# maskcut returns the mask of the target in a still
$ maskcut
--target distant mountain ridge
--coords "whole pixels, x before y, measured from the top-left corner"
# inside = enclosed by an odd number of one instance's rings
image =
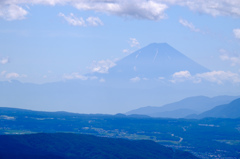
[[[103,116],[108,117],[118,117],[141,118],[150,118],[149,116],[143,115],[127,115],[119,113],[114,115],[104,114],[82,114],[69,112],[61,111],[52,112],[42,111],[37,111],[25,109],[16,108],[0,107],[0,119],[6,117],[6,116],[15,117],[15,116],[23,118],[27,116],[32,118],[32,117],[36,118],[40,118],[42,117],[46,118],[47,117],[52,118],[56,118],[64,116],[65,117],[77,117],[90,116],[99,117]]]
[[[198,115],[191,115],[186,118],[195,118],[200,119],[208,117],[221,118],[240,118],[240,98],[237,99],[233,101],[228,104],[221,105],[217,106],[210,110],[204,112]]]
[[[238,96],[218,96],[211,98],[204,96],[195,96],[197,97],[192,97],[186,98],[177,102],[172,103],[164,105],[160,107],[153,107],[147,106],[149,107],[144,107],[127,112],[126,114],[137,114],[148,115],[152,117],[160,117],[179,118],[183,118],[191,114],[198,114],[211,109],[215,107],[216,106],[229,103],[234,100],[240,97]]]

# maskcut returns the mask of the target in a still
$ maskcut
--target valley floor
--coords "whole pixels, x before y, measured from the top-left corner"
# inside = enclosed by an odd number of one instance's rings
[[[240,158],[240,119],[227,119],[207,118],[199,120],[181,119],[168,119],[158,118],[136,117],[131,117],[123,115],[91,115],[75,114],[63,112],[50,113],[46,112],[38,112],[22,110],[0,110],[0,134],[19,134],[48,133],[64,132],[66,133],[89,134],[103,137],[122,138],[133,140],[151,140],[166,146],[181,150],[188,151],[201,158]]]

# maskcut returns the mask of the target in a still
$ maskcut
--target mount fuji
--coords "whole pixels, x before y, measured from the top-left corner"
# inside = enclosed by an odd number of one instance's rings
[[[78,78],[57,82],[41,84],[41,85],[30,83],[23,83],[16,81],[4,82],[0,82],[0,107],[10,107],[44,111],[64,111],[82,113],[107,113],[109,114],[122,113],[149,105],[154,106],[158,106],[178,101],[187,97],[203,95],[206,96],[233,95],[239,95],[240,92],[232,85],[221,85],[204,81],[196,83],[187,80],[183,82],[172,82],[173,75],[180,72],[188,73],[192,76],[204,73],[210,70],[200,65],[165,43],[153,43],[135,52],[116,62],[114,67],[109,68],[107,73],[102,73],[94,72],[83,76],[87,78]]]
[[[195,62],[178,51],[166,43],[153,43],[145,47],[116,62],[116,66],[109,69],[107,74],[95,73],[91,75],[103,78],[109,80],[130,79],[136,77],[147,79],[160,78],[164,78],[169,79],[174,73],[182,71],[187,71],[194,75],[200,73],[209,72],[209,69],[206,68]]]

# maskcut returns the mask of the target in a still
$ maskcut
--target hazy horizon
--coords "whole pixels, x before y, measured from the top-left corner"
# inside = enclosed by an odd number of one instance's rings
[[[59,110],[84,113],[122,113],[145,106],[159,106],[177,101],[189,97],[202,95],[210,97],[222,95],[238,96],[240,92],[240,20],[240,2],[236,0],[193,1],[173,0],[169,1],[163,0],[108,0],[95,0],[91,1],[79,0],[38,0],[26,1],[2,0],[0,5],[0,93],[2,97],[0,107],[12,107],[50,111]]]

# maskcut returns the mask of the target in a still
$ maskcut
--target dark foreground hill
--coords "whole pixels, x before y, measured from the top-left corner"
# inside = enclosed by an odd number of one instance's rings
[[[114,139],[110,138],[98,137],[90,135],[75,134],[69,133],[55,133],[51,134],[39,133],[41,134],[21,135],[4,135],[0,136],[0,158],[3,159],[15,158],[22,159],[38,159],[42,158],[47,159],[76,159],[74,158],[83,159],[108,159],[112,158],[129,159],[171,159],[191,159],[198,158],[187,152],[180,151],[165,147],[152,141],[146,140],[133,141],[124,139]]]

